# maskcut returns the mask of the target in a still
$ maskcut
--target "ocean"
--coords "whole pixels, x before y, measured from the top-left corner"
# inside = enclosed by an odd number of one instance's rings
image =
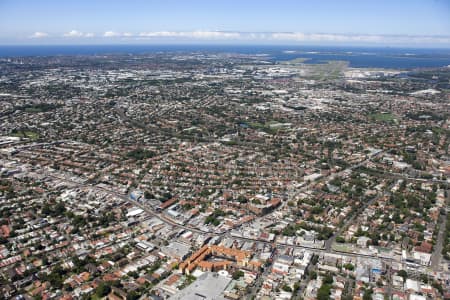
[[[90,55],[113,54],[141,54],[163,52],[189,53],[194,52],[223,53],[257,54],[264,60],[277,61],[284,61],[299,58],[304,58],[308,59],[305,63],[315,64],[335,60],[348,61],[350,67],[369,68],[380,68],[405,69],[443,67],[450,66],[450,49],[423,49],[401,48],[343,47],[305,46],[299,46],[237,45],[69,45],[33,46],[0,46],[0,57],[48,56],[65,55]]]

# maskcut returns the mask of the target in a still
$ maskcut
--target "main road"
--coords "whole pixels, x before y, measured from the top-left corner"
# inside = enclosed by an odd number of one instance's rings
[[[165,217],[162,213],[158,213],[139,202],[131,199],[128,195],[119,193],[105,188],[77,182],[45,172],[44,174],[49,177],[60,180],[80,188],[90,188],[110,194],[110,195],[129,202],[134,205],[140,208],[148,214],[171,226],[201,234],[218,236],[236,239],[241,241],[256,242],[262,243],[268,245],[283,247],[290,247],[296,249],[303,249],[319,255],[327,253],[332,253],[350,257],[373,258],[377,258],[387,262],[394,260],[391,258],[382,258],[372,255],[368,255],[356,253],[339,252],[338,251],[299,245],[293,245],[285,243],[271,242],[264,240],[253,238],[243,237],[231,235],[230,232],[213,233],[177,223]]]

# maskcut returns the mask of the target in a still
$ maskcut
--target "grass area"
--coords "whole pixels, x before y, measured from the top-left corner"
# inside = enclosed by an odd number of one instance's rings
[[[25,108],[25,112],[32,113],[36,113],[43,112],[43,110],[39,108],[33,108],[29,107],[31,108]]]
[[[369,115],[370,118],[376,121],[389,122],[391,122],[395,120],[395,116],[393,114],[389,113],[376,113]]]
[[[39,138],[39,134],[38,133],[33,131],[26,130],[24,131],[18,131],[11,134],[11,136],[19,137],[24,138],[28,138],[32,140],[37,140]]]
[[[326,60],[313,63],[308,62],[312,59],[306,58],[297,58],[292,60],[279,62],[280,64],[291,68],[298,71],[301,77],[303,77],[321,81],[324,80],[332,80],[340,78],[343,76],[343,73],[347,68],[349,64],[348,61],[340,61],[336,60],[326,61]]]
[[[307,77],[317,80],[328,80],[337,79],[343,76],[343,72],[348,66],[348,61],[324,61],[323,63],[315,64],[309,64],[307,65],[309,69]]]
[[[255,129],[260,129],[264,128],[264,124],[257,122],[249,122],[248,125],[250,128]]]
[[[265,132],[269,134],[274,134],[276,133],[278,129],[271,127],[270,125],[276,123],[266,122],[265,124],[257,122],[249,122],[247,125],[251,128],[257,130]]]
[[[332,248],[334,249],[332,250],[343,252],[352,252],[352,247],[349,246],[345,244],[335,244],[337,243],[333,244]]]

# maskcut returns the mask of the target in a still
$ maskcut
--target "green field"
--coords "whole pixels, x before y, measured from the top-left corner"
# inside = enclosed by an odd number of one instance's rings
[[[254,122],[250,122],[247,124],[250,128],[268,133],[269,134],[275,134],[278,130],[282,130],[285,128],[276,128],[270,125],[278,124],[280,122],[273,121],[269,121],[265,123]]]
[[[336,251],[345,252],[352,252],[353,248],[351,246],[344,244],[339,244],[335,243],[332,245],[332,249]]]
[[[18,131],[11,134],[11,136],[19,137],[24,138],[28,138],[32,140],[37,140],[39,138],[39,134],[38,133],[33,131],[26,130],[24,131]]]
[[[311,74],[310,75],[311,79],[320,80],[324,80],[337,79],[342,77],[343,73],[348,66],[348,61],[325,61],[322,63],[309,65],[313,67],[310,69]]]
[[[394,115],[390,113],[376,113],[369,115],[370,118],[376,121],[389,122],[391,122],[395,120],[396,119]]]
[[[346,61],[339,61],[335,60],[327,61],[321,61],[318,63],[308,63],[309,58],[297,58],[292,60],[279,62],[279,64],[286,66],[288,68],[298,71],[301,77],[322,81],[327,80],[334,80],[342,77],[344,72],[347,68],[349,63]]]
[[[32,113],[36,113],[43,112],[43,110],[39,108],[35,108],[29,107],[30,108],[25,108],[25,112]]]

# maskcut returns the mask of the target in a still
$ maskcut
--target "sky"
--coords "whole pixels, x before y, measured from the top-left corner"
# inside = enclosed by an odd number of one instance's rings
[[[59,44],[166,44],[174,43],[227,44],[275,44],[400,46],[450,48],[450,0],[271,0],[121,0],[0,0],[0,45],[31,44],[36,45]]]

